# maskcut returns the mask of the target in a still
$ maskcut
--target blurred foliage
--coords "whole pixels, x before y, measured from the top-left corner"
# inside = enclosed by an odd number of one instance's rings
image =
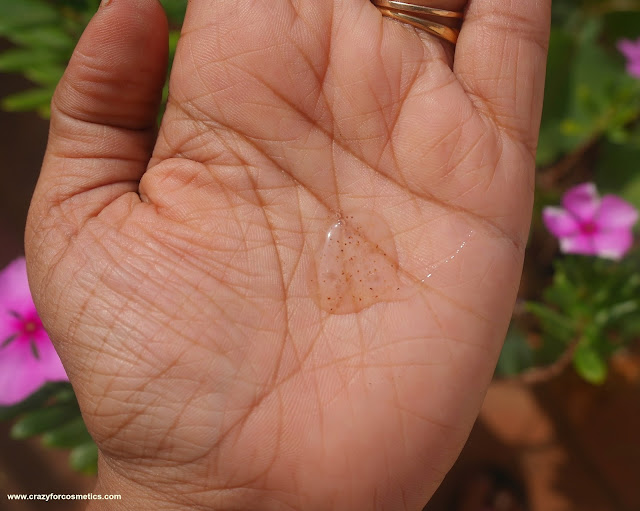
[[[532,237],[543,227],[539,216],[545,205],[557,205],[566,189],[580,181],[594,181],[602,193],[617,194],[640,209],[640,80],[627,74],[625,58],[616,47],[621,39],[637,40],[640,36],[640,0],[554,0],[543,114],[537,158],[538,182]],[[508,376],[524,373],[534,367],[547,367],[550,375],[556,374],[554,365],[570,361],[580,376],[596,385],[606,379],[609,358],[612,353],[640,339],[640,256],[636,247],[622,262],[613,262],[591,257],[559,257],[547,268],[536,268],[540,275],[549,274],[549,284],[540,290],[536,300],[526,301],[524,314],[513,318],[497,368],[497,375]],[[551,234],[546,233],[547,240],[552,240]]]
[[[16,439],[23,439],[40,436],[43,444],[48,447],[70,449],[70,464],[73,469],[82,473],[91,474],[95,473],[97,469],[97,448],[86,428],[80,412],[76,397],[70,384],[66,382],[46,384],[24,401],[12,407],[0,407],[0,420],[16,420],[11,430],[11,436]]]
[[[640,338],[640,254],[636,252],[627,256],[622,262],[614,262],[602,259],[573,256],[555,260],[552,283],[543,291],[542,301],[530,301],[525,304],[526,310],[536,318],[540,329],[541,340],[532,347],[527,335],[513,322],[509,331],[498,366],[499,373],[506,375],[515,375],[532,366],[552,364],[570,349],[572,362],[577,372],[586,380],[595,384],[602,383],[606,379],[608,358],[617,350]]]
[[[89,21],[99,6],[100,0],[0,0],[0,38],[6,39],[14,45],[0,54],[0,73],[20,73],[34,83],[34,87],[3,98],[0,106],[6,111],[35,111],[44,117],[49,117],[51,98],[71,56],[76,44]],[[185,11],[187,0],[161,0],[168,16],[170,27],[170,57],[172,61]],[[164,100],[169,92],[165,86]]]
[[[603,138],[615,144],[628,144],[640,149],[640,130],[638,124],[640,117],[640,80],[628,75],[625,70],[625,60],[616,47],[616,42],[622,38],[636,38],[640,36],[640,2],[629,2],[560,0],[554,3],[554,20],[550,40],[544,110],[541,127],[537,163],[542,167],[551,164],[560,157],[589,145]],[[630,7],[635,4],[638,12],[607,11],[621,4]],[[576,9],[575,5],[583,5],[584,9]]]

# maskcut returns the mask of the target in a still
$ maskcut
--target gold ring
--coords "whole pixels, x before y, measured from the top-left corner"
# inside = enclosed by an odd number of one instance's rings
[[[462,12],[441,9],[394,0],[372,0],[374,4],[379,7],[384,7],[395,10],[405,12],[439,17],[454,18],[462,19],[463,15]]]
[[[451,19],[463,19],[463,13],[461,12],[429,7],[395,0],[371,0],[373,4],[377,7],[382,15],[408,24],[437,36],[454,44],[456,43],[459,35],[459,30],[421,17],[419,16],[424,16],[439,17]]]

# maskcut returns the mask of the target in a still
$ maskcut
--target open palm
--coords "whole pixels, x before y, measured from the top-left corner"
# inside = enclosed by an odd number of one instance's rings
[[[549,1],[471,0],[454,59],[451,45],[382,16],[368,0],[191,1],[172,72],[169,103],[158,135],[153,128],[166,62],[166,20],[156,0],[112,1],[102,6],[84,36],[54,98],[50,143],[28,222],[27,253],[35,299],[76,390],[87,425],[101,449],[100,488],[122,494],[140,510],[170,502],[170,508],[344,510],[421,509],[455,459],[473,424],[497,358],[518,286],[532,200],[534,159],[543,85]],[[465,2],[441,0],[439,7],[462,9]]]

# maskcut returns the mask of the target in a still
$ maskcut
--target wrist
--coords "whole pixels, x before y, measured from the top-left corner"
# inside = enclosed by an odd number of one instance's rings
[[[90,504],[86,507],[87,511],[115,511],[135,509],[139,511],[156,510],[164,509],[167,504],[166,499],[163,503],[152,487],[137,483],[113,470],[101,457],[99,464],[98,476]]]
[[[277,511],[284,510],[291,511],[292,507],[257,490],[248,488],[218,489],[204,489],[197,485],[184,480],[180,475],[180,470],[171,477],[164,470],[151,467],[125,467],[113,462],[107,462],[101,454],[99,462],[98,476],[92,499],[87,507],[87,511],[129,511],[133,509],[137,511],[191,511],[195,509],[217,511],[259,510],[264,511]],[[165,474],[161,477],[157,477],[160,472]]]

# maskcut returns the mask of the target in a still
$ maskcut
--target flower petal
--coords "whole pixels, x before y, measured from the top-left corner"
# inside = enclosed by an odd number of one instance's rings
[[[627,65],[626,68],[628,74],[636,78],[640,78],[640,56],[638,59],[634,61],[630,60]]]
[[[10,315],[6,314],[0,314],[0,358],[2,355],[2,345],[10,338],[12,338],[21,333],[14,325],[15,321],[10,321],[14,319],[8,316]]]
[[[39,370],[43,372],[46,381],[68,381],[68,376],[53,345],[46,334],[43,331],[42,336],[46,337],[46,342],[42,341],[37,343],[40,359]]]
[[[63,381],[68,379],[60,360],[48,336],[38,323],[38,328],[31,334],[34,340],[30,340],[22,330],[22,321],[35,321],[37,315],[28,284],[25,259],[20,257],[0,272],[0,406],[12,405],[23,400],[48,381]],[[35,343],[38,357],[34,356],[31,343]],[[11,338],[12,342],[6,343]]]
[[[579,230],[579,224],[573,215],[561,208],[553,207],[545,207],[543,210],[542,215],[544,223],[547,228],[556,238],[560,238],[576,234]]]
[[[24,349],[23,345],[14,342],[0,352],[0,406],[9,406],[17,403],[23,400],[44,384],[46,380],[43,372],[38,370],[38,363],[29,349]]]
[[[623,39],[618,42],[617,46],[619,50],[627,59],[627,72],[632,76],[640,78],[640,38],[635,42]]]
[[[618,42],[617,46],[620,52],[626,57],[631,60],[640,59],[640,39],[635,42],[627,39],[623,39]]]
[[[37,390],[45,383],[51,381],[69,381],[58,356],[49,340],[36,340],[39,358],[35,358],[29,344],[20,339],[11,344],[0,351],[0,406],[9,406],[20,402]]]
[[[593,245],[596,253],[599,257],[608,259],[619,260],[623,257],[633,244],[633,236],[630,229],[625,228],[609,231],[599,232],[593,235]]]
[[[0,272],[0,311],[13,310],[20,312],[24,312],[35,309],[32,299],[27,278],[26,266],[26,262],[24,258],[20,258],[15,260]]]
[[[578,234],[573,236],[564,237],[560,239],[560,249],[562,253],[588,255],[596,255],[596,251],[593,242],[592,235],[582,234]]]
[[[595,222],[600,229],[598,230],[624,229],[622,228],[631,229],[638,219],[638,210],[632,205],[626,201],[614,195],[607,195],[602,198],[600,208],[596,215]]]
[[[596,187],[593,183],[584,183],[568,190],[563,197],[562,204],[565,209],[576,217],[580,221],[591,221],[594,217],[600,205],[600,199]]]

